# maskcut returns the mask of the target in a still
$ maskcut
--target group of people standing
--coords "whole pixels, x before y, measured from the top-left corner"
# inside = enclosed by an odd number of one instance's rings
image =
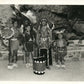
[[[10,38],[8,39],[9,41],[9,60],[8,69],[13,69],[14,67],[18,67],[17,63],[18,57],[17,58],[19,47],[19,46],[23,45],[23,49],[21,49],[25,51],[25,55],[26,67],[31,66],[32,66],[32,63],[29,61],[33,61],[29,59],[31,58],[32,59],[33,59],[33,55],[34,55],[33,49],[34,45],[36,46],[37,45],[36,42],[36,34],[34,30],[33,31],[33,27],[30,23],[30,25],[26,25],[29,23],[26,21],[25,22],[25,28],[24,29],[22,28],[18,28],[18,21],[17,20],[13,20],[15,21],[11,23],[13,24],[11,27],[12,32],[13,32],[11,36],[7,38]]]
[[[18,21],[15,21],[11,23],[14,24],[10,27],[13,32],[11,36],[9,38],[9,60],[8,69],[13,69],[14,67],[18,67],[17,63],[18,57],[17,59],[18,50],[20,45],[20,43],[22,46],[23,44],[23,50],[25,51],[25,55],[26,67],[28,68],[29,66],[33,66],[33,61],[34,57],[38,57],[37,58],[41,56],[44,56],[46,60],[46,68],[49,69],[51,68],[48,66],[52,65],[52,48],[55,53],[56,68],[57,67],[65,67],[65,63],[63,62],[65,62],[64,57],[66,56],[67,52],[67,47],[66,49],[67,43],[67,42],[63,37],[62,33],[58,33],[57,36],[58,34],[58,39],[55,39],[52,43],[52,30],[49,26],[46,19],[42,19],[40,24],[37,30],[34,29],[32,25],[32,24],[25,25],[24,27],[24,24],[22,29],[20,28],[18,28]],[[48,53],[44,50],[46,49],[49,53]],[[27,24],[27,21],[25,21],[25,24]],[[21,43],[21,39],[22,39],[22,45]],[[40,49],[40,54],[39,52]],[[36,55],[38,56],[35,56]]]

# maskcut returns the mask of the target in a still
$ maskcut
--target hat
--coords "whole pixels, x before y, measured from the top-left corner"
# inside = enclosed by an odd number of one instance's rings
[[[46,23],[47,21],[48,20],[44,18],[40,20],[42,21],[41,22],[45,21]]]
[[[37,16],[35,16],[33,11],[29,10],[25,13],[26,12],[21,12],[20,9],[20,5],[14,5],[15,9],[24,16],[31,21],[31,23],[35,24],[37,22],[36,17]],[[17,16],[16,15],[16,12],[14,11],[13,10],[13,15]]]
[[[34,16],[33,13],[31,10],[28,10],[26,13],[22,12],[23,15],[29,19],[32,23],[36,23],[37,22],[35,14]]]
[[[46,21],[48,20],[44,18],[40,21]]]
[[[59,28],[54,29],[54,30],[56,34],[64,33],[65,29],[66,28],[61,27]]]

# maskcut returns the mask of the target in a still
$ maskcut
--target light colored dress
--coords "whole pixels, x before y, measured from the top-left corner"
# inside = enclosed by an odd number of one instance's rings
[[[10,41],[11,45],[10,43],[11,49],[16,50],[18,50],[19,46],[19,39],[18,41],[19,34],[19,30],[18,29],[14,29],[14,34],[12,38],[11,39],[11,43]]]

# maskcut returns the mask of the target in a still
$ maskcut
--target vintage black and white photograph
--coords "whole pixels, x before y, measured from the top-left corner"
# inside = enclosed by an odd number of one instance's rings
[[[84,81],[84,6],[82,5],[37,5],[19,4],[17,5],[15,4],[0,5],[0,81]]]

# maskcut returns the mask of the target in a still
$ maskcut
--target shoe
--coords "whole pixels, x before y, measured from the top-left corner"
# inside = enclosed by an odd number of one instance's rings
[[[29,67],[29,63],[26,63],[26,68],[28,68]]]
[[[49,66],[45,67],[50,70],[50,67]]]
[[[60,68],[60,65],[58,64],[56,64],[56,67]]]
[[[14,64],[8,64],[8,69],[11,70],[14,68],[13,65]]]
[[[63,64],[63,65],[60,66],[63,68],[67,67]]]
[[[33,64],[29,63],[29,66],[33,66]]]
[[[17,67],[16,68],[19,66],[15,63],[13,63],[13,67]]]

